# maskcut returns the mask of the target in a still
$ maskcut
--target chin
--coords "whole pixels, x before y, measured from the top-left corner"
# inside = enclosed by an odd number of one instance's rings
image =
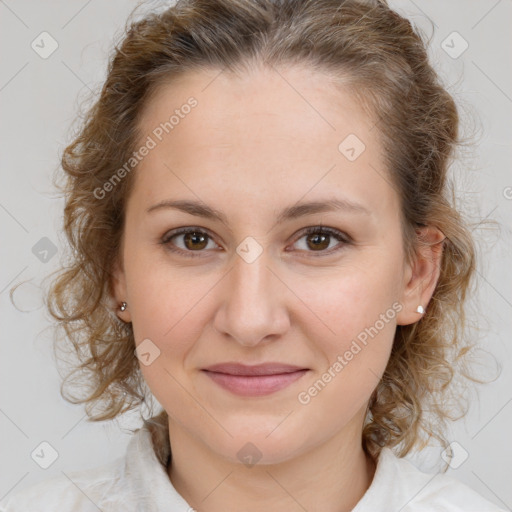
[[[221,439],[212,440],[211,448],[232,463],[242,464],[249,468],[255,465],[270,465],[282,463],[302,454],[307,449],[303,431],[299,429],[295,435],[288,429],[283,428],[279,423],[274,421],[271,428],[267,428],[267,423],[258,427],[254,421],[251,425],[243,424],[239,425],[231,424],[225,428],[234,436],[222,435]]]

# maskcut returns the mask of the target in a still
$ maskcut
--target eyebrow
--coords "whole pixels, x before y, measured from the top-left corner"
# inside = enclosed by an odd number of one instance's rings
[[[371,213],[364,205],[345,199],[335,198],[308,202],[298,203],[288,207],[281,211],[276,219],[276,224],[308,215],[333,211],[342,211],[355,214],[371,215]],[[148,213],[164,209],[176,209],[192,215],[222,222],[224,225],[229,226],[229,223],[224,213],[209,206],[202,202],[189,200],[164,200],[148,208],[146,211]]]

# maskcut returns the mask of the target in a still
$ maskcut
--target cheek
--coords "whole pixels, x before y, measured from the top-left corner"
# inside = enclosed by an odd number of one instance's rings
[[[187,284],[181,283],[179,279],[172,279],[172,286],[168,276],[154,270],[132,282],[137,288],[132,322],[139,358],[139,364],[143,377],[155,398],[168,411],[188,410],[190,417],[197,415],[194,421],[205,422],[191,397],[186,365],[187,356],[192,349],[195,341],[199,339],[204,328],[201,322],[205,313],[206,301],[202,301],[206,288],[195,286],[191,279],[187,277]],[[148,351],[151,355],[151,364],[146,364],[141,354]]]
[[[196,309],[200,304],[209,288],[214,284],[214,276],[199,276],[190,269],[181,269],[161,261],[156,262],[154,256],[147,255],[145,259],[143,255],[133,259],[132,268],[127,265],[128,285],[128,292],[131,302],[130,307],[136,342],[147,337],[153,337],[157,340],[162,341],[171,337],[177,331],[181,332],[185,329],[190,329],[191,324],[188,320],[189,315],[194,315]]]
[[[397,309],[393,307],[395,296],[393,285],[389,277],[379,277],[392,275],[390,271],[379,272],[377,267],[373,272],[355,268],[345,269],[337,275],[330,275],[328,279],[317,281],[313,287],[310,280],[303,281],[303,285],[295,289],[297,294],[315,315],[309,318],[316,318],[316,325],[319,320],[322,326],[321,330],[324,339],[328,340],[332,350],[343,350],[355,338],[366,329],[377,324],[377,330],[382,332],[384,337],[392,335],[394,331],[393,327]],[[383,315],[386,316],[384,323],[382,321]]]
[[[189,361],[188,356],[194,349],[195,343],[204,334],[205,324],[212,314],[211,298],[208,293],[218,280],[218,276],[194,274],[190,269],[185,270],[159,264],[143,264],[131,270],[130,289],[132,321],[136,346],[139,354],[141,372],[149,387],[160,403],[167,403],[170,399],[178,407],[183,407],[187,400],[187,394],[179,384],[186,381]],[[147,352],[147,346],[153,362],[146,366],[140,354]]]
[[[316,313],[318,317],[310,316],[311,321],[301,326],[308,330],[307,337],[315,343],[315,349],[321,351],[323,365],[302,390],[304,395],[298,397],[298,402],[304,405],[315,403],[308,411],[331,411],[335,403],[335,411],[333,417],[340,421],[359,410],[369,398],[384,371],[388,361],[396,329],[396,317],[401,308],[400,304],[394,300],[393,288],[389,278],[379,280],[379,276],[390,276],[389,272],[379,272],[377,268],[374,272],[362,272],[355,269],[338,277],[327,280],[320,286],[304,288],[302,292],[310,309]]]
[[[313,304],[311,309],[323,313],[322,320],[328,327],[320,331],[327,334],[321,335],[310,326],[309,339],[314,340],[316,349],[322,352],[322,364],[300,390],[296,398],[305,415],[304,420],[312,425],[317,421],[330,426],[333,433],[337,431],[366,406],[386,367],[390,354],[396,329],[396,317],[401,306],[396,302],[392,302],[392,295],[379,295],[376,289],[359,281],[357,285],[324,289],[324,293],[320,293],[311,297]],[[318,329],[318,321],[314,325]]]

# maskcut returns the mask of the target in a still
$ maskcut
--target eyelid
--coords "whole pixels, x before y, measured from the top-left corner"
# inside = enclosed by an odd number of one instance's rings
[[[190,232],[200,232],[208,235],[211,240],[215,238],[207,228],[196,226],[191,226],[186,226],[170,230],[162,236],[162,243],[167,243],[168,240],[177,235],[186,234]]]

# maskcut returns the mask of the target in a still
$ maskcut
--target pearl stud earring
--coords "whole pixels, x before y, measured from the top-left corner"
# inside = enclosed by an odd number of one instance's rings
[[[417,308],[416,312],[420,314],[423,314],[425,311],[422,305],[419,305]]]

